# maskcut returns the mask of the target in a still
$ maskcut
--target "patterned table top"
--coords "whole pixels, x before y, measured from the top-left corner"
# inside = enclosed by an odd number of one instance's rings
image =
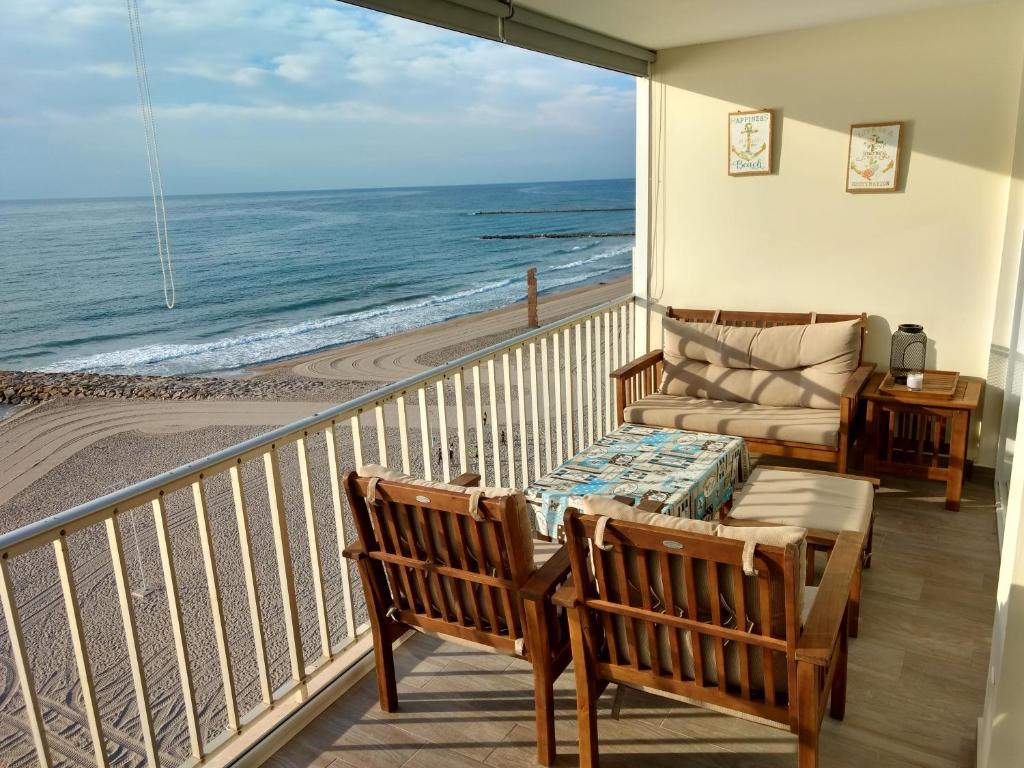
[[[697,519],[710,519],[721,506],[732,498],[734,487],[744,481],[750,472],[749,455],[743,438],[629,424],[625,424],[610,432],[593,444],[529,486],[524,493],[533,510],[533,524],[536,533],[559,540],[564,539],[562,522],[567,507],[580,507],[585,494],[616,497],[641,509]]]

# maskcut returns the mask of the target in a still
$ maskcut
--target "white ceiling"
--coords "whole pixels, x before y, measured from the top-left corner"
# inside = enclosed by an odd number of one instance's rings
[[[817,26],[889,14],[983,2],[988,0],[514,0],[515,4],[608,36],[653,50]]]

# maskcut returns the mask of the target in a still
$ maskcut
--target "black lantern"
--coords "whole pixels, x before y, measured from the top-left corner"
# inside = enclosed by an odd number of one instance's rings
[[[924,372],[927,342],[927,337],[923,330],[923,326],[916,324],[900,324],[891,339],[890,370],[895,382],[902,384],[906,383],[908,372]]]

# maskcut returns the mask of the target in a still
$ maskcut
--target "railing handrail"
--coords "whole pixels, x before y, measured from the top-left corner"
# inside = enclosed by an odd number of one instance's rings
[[[7,557],[7,551],[16,547],[20,550],[26,541],[39,538],[51,538],[63,528],[108,509],[122,507],[127,511],[149,496],[197,474],[273,445],[303,431],[307,432],[325,427],[331,420],[436,380],[451,372],[486,360],[510,349],[631,301],[633,294],[625,294],[617,298],[585,309],[556,321],[468,354],[450,362],[377,389],[345,402],[177,467],[173,469],[0,535],[0,556]]]

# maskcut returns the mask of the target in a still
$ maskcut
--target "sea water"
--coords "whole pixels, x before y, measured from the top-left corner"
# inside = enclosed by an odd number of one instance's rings
[[[631,180],[188,196],[169,197],[167,204],[178,303],[172,311],[164,307],[151,204],[145,198],[0,202],[0,369],[85,371],[156,374],[190,374],[237,369],[290,356],[377,337],[518,301],[525,297],[527,268],[536,266],[541,293],[620,277],[631,268],[634,184]]]

